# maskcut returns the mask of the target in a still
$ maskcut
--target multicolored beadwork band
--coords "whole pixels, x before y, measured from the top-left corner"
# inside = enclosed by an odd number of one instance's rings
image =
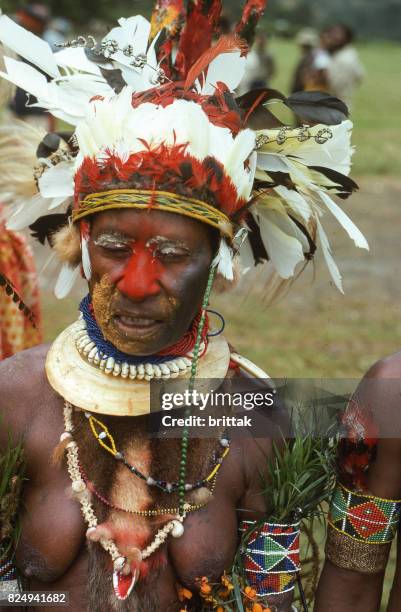
[[[0,582],[5,582],[12,581],[17,579],[17,571],[13,563],[10,559],[6,558],[0,557]]]
[[[232,240],[234,232],[232,224],[228,216],[214,207],[202,201],[185,197],[178,194],[160,191],[154,191],[135,189],[117,189],[104,192],[88,194],[79,204],[79,208],[73,211],[72,216],[74,222],[89,215],[106,210],[128,208],[145,209],[149,208],[178,214],[196,219],[214,227],[223,235]]]
[[[328,521],[332,528],[353,539],[366,544],[384,544],[391,543],[397,530],[401,512],[401,500],[389,500],[350,491],[338,483],[333,495]]]
[[[283,525],[279,524],[264,523],[262,526],[256,527],[247,540],[246,549],[242,558],[247,581],[251,587],[255,589],[259,596],[265,596],[280,595],[293,590],[296,582],[296,574],[300,569],[299,547],[300,523]],[[249,532],[255,522],[243,521],[240,526],[240,532]]]

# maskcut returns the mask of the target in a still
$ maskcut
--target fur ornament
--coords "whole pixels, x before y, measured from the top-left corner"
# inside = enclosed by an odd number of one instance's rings
[[[75,267],[81,263],[81,253],[79,229],[76,225],[68,224],[55,233],[53,235],[53,247],[58,257],[61,262],[67,264],[71,267]]]

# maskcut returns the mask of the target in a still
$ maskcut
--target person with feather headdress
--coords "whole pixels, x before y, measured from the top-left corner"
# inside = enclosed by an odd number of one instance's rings
[[[54,55],[46,44],[1,16],[0,40],[30,63],[6,58],[4,77],[35,95],[39,105],[73,126],[74,132],[67,145],[55,134],[48,134],[39,144],[35,172],[36,194],[21,207],[11,211],[8,227],[29,226],[38,238],[52,245],[63,263],[55,288],[58,298],[66,295],[80,275],[88,282],[89,293],[81,302],[79,319],[60,334],[51,347],[43,346],[6,361],[0,369],[4,423],[25,448],[27,479],[20,516],[21,537],[14,556],[24,584],[33,591],[51,583],[54,590],[70,592],[70,610],[205,610],[217,607],[211,584],[222,579],[232,611],[241,596],[256,611],[271,604],[283,612],[290,610],[299,569],[299,516],[285,524],[269,523],[269,502],[263,497],[261,476],[273,451],[273,426],[257,441],[248,435],[230,440],[221,421],[208,437],[190,437],[191,406],[177,419],[178,439],[149,438],[150,408],[161,410],[157,382],[180,381],[191,395],[201,383],[224,389],[238,381],[248,381],[254,390],[272,391],[265,373],[236,352],[209,322],[208,305],[215,279],[226,287],[235,281],[239,256],[247,269],[269,260],[276,277],[288,282],[320,245],[335,284],[342,291],[341,277],[321,221],[324,209],[331,211],[359,248],[368,248],[365,238],[330,196],[347,197],[357,187],[349,177],[351,124],[345,106],[336,99],[316,92],[285,97],[273,90],[256,90],[236,99],[233,93],[243,76],[247,51],[265,4],[262,0],[248,0],[235,32],[213,43],[222,5],[218,0],[158,0],[151,23],[139,16],[123,19],[100,41],[82,35]],[[301,129],[283,125],[264,106],[272,98],[288,106],[304,120]],[[243,575],[236,588],[225,577],[237,555],[240,540]]]

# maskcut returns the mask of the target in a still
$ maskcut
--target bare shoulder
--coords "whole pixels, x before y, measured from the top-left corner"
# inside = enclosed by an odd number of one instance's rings
[[[0,402],[1,427],[4,433],[5,429],[11,430],[14,436],[19,438],[25,436],[40,408],[45,407],[54,394],[47,380],[45,372],[45,359],[50,345],[41,345],[16,354],[12,357],[0,362],[0,387],[1,391]]]
[[[370,379],[401,379],[401,350],[380,360],[373,365],[368,371],[365,376],[365,378]]]

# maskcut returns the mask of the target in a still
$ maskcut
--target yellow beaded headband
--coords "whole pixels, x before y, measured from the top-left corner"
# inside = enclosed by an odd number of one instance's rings
[[[233,224],[227,215],[210,205],[202,201],[175,194],[169,192],[134,189],[118,189],[88,195],[79,203],[79,208],[73,211],[72,218],[74,222],[82,218],[105,210],[129,208],[144,209],[154,209],[184,215],[203,222],[215,228],[231,241],[234,234]]]

